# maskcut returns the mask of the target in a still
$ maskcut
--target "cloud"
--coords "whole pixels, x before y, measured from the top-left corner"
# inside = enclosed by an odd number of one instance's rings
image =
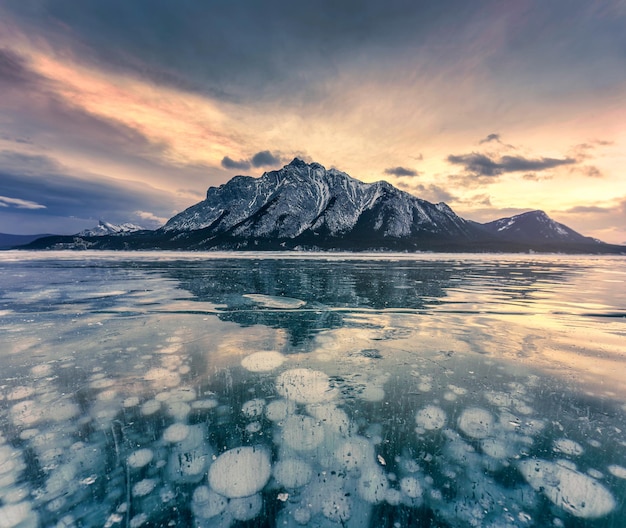
[[[0,207],[14,207],[20,209],[45,209],[47,206],[28,200],[20,199],[3,196],[0,196]]]
[[[492,133],[487,136],[479,141],[479,144],[489,143],[494,141],[500,143],[500,134],[496,133]]]
[[[234,160],[228,156],[225,156],[221,162],[222,167],[227,169],[246,170],[250,168],[250,163],[246,160],[240,160],[238,161]]]
[[[159,227],[167,222],[168,218],[164,217],[160,217],[151,212],[145,211],[135,211],[134,213],[137,217],[143,221],[142,226],[149,228]]]
[[[115,180],[98,174],[81,172],[69,168],[50,157],[39,155],[35,156],[11,151],[0,151],[0,202],[5,206],[0,208],[0,232],[12,229],[1,224],[8,219],[6,215],[9,211],[21,212],[23,218],[31,220],[38,218],[42,226],[40,232],[48,232],[53,229],[49,219],[60,217],[73,217],[77,219],[87,219],[100,218],[117,223],[130,221],[129,215],[134,211],[152,211],[156,218],[171,216],[172,199],[170,194],[136,182]]]
[[[495,177],[506,173],[521,172],[528,172],[548,170],[558,167],[577,163],[577,159],[571,158],[558,159],[556,158],[527,158],[520,156],[503,156],[498,160],[492,158],[488,155],[474,152],[475,153],[460,155],[449,155],[447,161],[452,164],[463,166],[465,170],[469,173],[480,176]]]
[[[245,159],[235,160],[226,155],[221,162],[222,167],[227,169],[242,170],[247,170],[253,167],[275,166],[281,163],[281,159],[278,155],[272,154],[269,150],[266,150],[255,153],[250,159]]]
[[[591,206],[575,206],[564,211],[565,213],[574,214],[608,214],[614,211],[615,207]]]
[[[418,176],[418,171],[400,166],[387,168],[384,171],[385,174],[397,176]]]
[[[32,71],[24,57],[10,49],[6,48],[0,48],[0,84],[4,89],[13,87],[22,88],[30,85],[44,82],[44,78]]]
[[[268,150],[267,150],[256,153],[250,160],[252,166],[256,167],[271,166],[279,164],[281,161],[281,159],[273,154]]]

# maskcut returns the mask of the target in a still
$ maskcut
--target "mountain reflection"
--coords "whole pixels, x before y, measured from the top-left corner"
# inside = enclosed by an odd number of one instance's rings
[[[518,262],[496,266],[464,261],[386,261],[262,259],[214,259],[202,262],[177,263],[174,267],[164,263],[164,274],[193,295],[195,300],[218,305],[218,316],[223,320],[249,326],[258,324],[286,330],[294,346],[299,346],[319,331],[344,326],[344,312],[358,310],[405,310],[413,312],[443,310],[460,312],[471,311],[471,305],[477,303],[504,306],[532,305],[544,290],[557,283],[562,283],[573,270],[567,265],[555,266]],[[268,296],[269,303],[258,302],[257,297]],[[294,300],[303,301],[294,306]],[[281,307],[281,299],[287,303]]]

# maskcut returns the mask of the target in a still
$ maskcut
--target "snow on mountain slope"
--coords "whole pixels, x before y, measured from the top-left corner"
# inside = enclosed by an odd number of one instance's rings
[[[92,228],[81,231],[76,235],[81,236],[102,236],[118,234],[126,234],[144,230],[144,228],[140,226],[131,223],[115,224],[103,221],[99,221],[98,225]]]
[[[553,220],[544,211],[532,211],[493,221],[482,225],[487,231],[505,240],[511,240],[519,242],[557,242],[580,243],[591,243],[598,242],[593,239],[584,236],[564,225]]]
[[[453,238],[472,235],[474,229],[472,225],[459,217],[445,204],[434,205],[398,189],[386,182],[363,183],[336,169],[326,169],[318,163],[307,163],[297,158],[281,169],[265,173],[259,178],[239,175],[221,186],[209,188],[206,199],[170,219],[161,230],[166,233],[205,229],[213,234],[226,234],[236,237],[270,237],[290,239],[309,234],[339,237],[369,230],[376,236],[399,238],[427,234]]]

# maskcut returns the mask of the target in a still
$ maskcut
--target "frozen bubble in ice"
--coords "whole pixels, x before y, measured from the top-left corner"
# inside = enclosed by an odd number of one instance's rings
[[[350,433],[351,425],[348,415],[341,409],[340,409],[333,404],[311,404],[306,407],[308,413],[319,421],[330,430],[345,436]]]
[[[153,414],[160,410],[162,404],[158,401],[153,399],[147,401],[142,404],[141,409],[141,415],[148,416]]]
[[[170,416],[176,420],[181,421],[185,420],[191,411],[191,407],[188,403],[179,401],[169,401],[164,404],[166,413]]]
[[[46,413],[49,418],[53,420],[58,422],[62,422],[68,420],[77,416],[80,414],[80,407],[76,404],[71,402],[65,401],[60,401],[55,404],[48,409]]]
[[[214,408],[218,406],[219,402],[214,399],[208,399],[204,400],[196,400],[191,403],[191,408],[195,410],[209,410]]]
[[[135,396],[131,396],[133,397],[128,397],[123,400],[122,403],[123,407],[126,408],[136,407],[139,403],[139,398]]]
[[[413,499],[421,497],[423,492],[422,487],[417,479],[413,477],[405,477],[400,480],[400,488],[402,492],[409,498]]]
[[[359,398],[365,401],[372,402],[379,402],[384,400],[385,396],[385,392],[383,387],[376,385],[367,385],[358,395]]]
[[[31,509],[30,503],[26,502],[22,502],[15,504],[7,504],[0,507],[0,527],[5,528],[12,528],[20,526],[38,526],[36,514]],[[30,523],[26,524],[28,520]]]
[[[115,399],[118,393],[115,389],[108,389],[101,392],[97,395],[97,400],[102,401],[111,401]]]
[[[288,370],[279,375],[276,382],[276,387],[279,394],[284,397],[299,403],[318,403],[330,401],[336,396],[336,391],[330,387],[330,380],[328,376],[322,372],[313,370],[306,368],[297,368]]]
[[[138,528],[142,526],[147,523],[148,519],[148,515],[144,512],[143,512],[134,516],[130,519],[129,526],[131,528]]]
[[[374,460],[374,448],[370,441],[365,438],[359,437],[352,437],[344,442],[335,450],[334,455],[335,459],[340,463],[342,467],[349,470],[363,467]]]
[[[213,491],[206,486],[199,486],[194,491],[192,501],[192,510],[195,516],[207,519],[220,514],[226,509],[228,502],[226,498]]]
[[[271,464],[269,454],[265,449],[258,447],[240,447],[224,452],[210,466],[208,475],[210,487],[216,492],[229,498],[238,498],[250,496],[260,491],[268,481],[271,473]]]
[[[188,425],[181,423],[176,423],[171,425],[166,428],[163,434],[163,439],[168,442],[173,443],[181,442],[186,439],[190,432],[190,428]]]
[[[578,456],[583,454],[584,450],[582,446],[578,443],[570,439],[565,438],[561,438],[553,441],[553,450],[567,455],[574,456]]]
[[[481,441],[481,447],[483,452],[489,456],[495,459],[505,459],[512,455],[511,450],[510,444],[506,444],[506,439],[492,438],[486,438]]]
[[[92,376],[92,380],[89,386],[94,389],[104,389],[110,387],[116,383],[113,379],[106,378],[101,374]]]
[[[244,358],[241,363],[244,369],[253,372],[268,372],[274,370],[279,367],[284,363],[285,357],[280,353],[273,351],[269,351],[265,352],[260,352],[254,353]]]
[[[288,400],[280,399],[271,402],[267,405],[265,411],[266,417],[270,420],[274,422],[278,422],[286,419],[288,415],[295,413],[297,407],[294,401]]]
[[[242,414],[248,418],[256,418],[262,415],[264,410],[265,404],[265,400],[261,399],[254,399],[248,401],[243,404],[242,409]]]
[[[588,468],[587,472],[590,476],[596,479],[600,479],[604,478],[604,474],[600,471],[596,469],[592,468]],[[625,479],[626,477],[626,472],[624,477]]]
[[[332,521],[343,524],[350,519],[352,512],[352,502],[349,496],[346,496],[346,493],[340,490],[334,490],[322,501],[322,514],[327,518]]]
[[[398,506],[402,501],[402,494],[398,489],[389,488],[386,494],[385,501],[389,504],[393,506]]]
[[[38,404],[33,400],[24,400],[13,405],[10,412],[13,423],[18,426],[32,426],[44,418],[45,414],[45,409]]]
[[[293,415],[285,420],[282,433],[282,437],[286,444],[293,449],[298,450],[310,450],[315,448],[321,444],[324,439],[324,429],[318,422],[309,416],[297,415]]]
[[[247,433],[252,434],[256,433],[260,431],[261,431],[262,427],[261,423],[257,421],[248,424],[245,429]]]
[[[502,407],[506,408],[512,406],[514,401],[512,397],[508,394],[503,392],[497,391],[489,391],[484,394],[485,398],[492,404],[498,407]]]
[[[388,488],[388,480],[383,471],[375,467],[371,467],[364,470],[358,482],[358,492],[362,499],[370,503],[378,503],[385,500]]]
[[[155,367],[149,370],[144,376],[145,379],[152,382],[157,386],[174,387],[178,386],[181,380],[178,373],[164,368]]]
[[[253,519],[258,516],[262,509],[263,503],[261,495],[257,493],[257,494],[251,496],[231,499],[228,504],[228,510],[232,515],[234,519],[241,521],[247,521]]]
[[[616,504],[611,492],[591,477],[557,463],[536,459],[528,459],[519,463],[519,470],[532,488],[543,493],[549,500],[575,517],[590,519],[602,517],[610,513],[615,508]]]
[[[609,465],[607,468],[610,473],[614,476],[621,479],[626,479],[626,470],[623,466],[617,465]]]
[[[464,410],[458,420],[459,429],[469,437],[479,439],[485,438],[492,435],[495,424],[493,415],[489,412],[481,408],[472,407]]]
[[[300,525],[304,525],[308,524],[311,518],[311,510],[306,507],[297,507],[293,512],[293,517],[296,522]]]
[[[157,483],[155,479],[146,478],[146,479],[141,480],[134,485],[132,489],[132,495],[136,497],[146,496],[152,492],[155,488]]]
[[[266,308],[281,309],[296,309],[305,305],[307,301],[288,297],[264,295],[265,294],[244,294],[243,297],[250,300],[258,305]]]
[[[291,458],[279,461],[274,465],[273,472],[274,477],[278,484],[291,489],[300,487],[306,485],[310,480],[312,476],[312,470],[309,464],[303,460]]]
[[[196,395],[194,389],[190,387],[180,387],[173,390],[160,393],[155,396],[155,400],[156,399],[163,402],[190,402],[195,400]]]
[[[9,392],[6,397],[9,400],[18,400],[27,398],[33,395],[35,392],[34,388],[30,387],[22,386],[18,386]]]
[[[32,377],[37,378],[49,376],[52,372],[52,366],[48,364],[41,364],[35,366],[31,368],[30,372]]]
[[[154,454],[152,450],[145,448],[134,451],[129,456],[127,460],[130,467],[135,468],[140,468],[145,466],[151,462],[154,456]]]
[[[416,425],[426,430],[437,430],[443,428],[446,422],[446,414],[444,410],[437,406],[433,405],[428,405],[416,413]]]

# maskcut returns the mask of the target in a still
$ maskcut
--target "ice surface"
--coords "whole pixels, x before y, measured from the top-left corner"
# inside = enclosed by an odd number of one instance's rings
[[[193,255],[193,263],[167,254],[161,262],[107,260],[107,264],[59,261],[52,266],[17,266],[5,274],[0,254],[0,327],[4,346],[0,359],[0,528],[166,526],[233,528],[239,526],[332,527],[427,526],[506,528],[620,526],[626,515],[624,504],[626,408],[621,377],[620,317],[579,317],[578,313],[623,305],[620,288],[611,287],[611,296],[583,308],[576,299],[622,273],[620,261],[612,261],[593,282],[580,281],[601,259],[562,265],[563,259],[539,262],[482,256],[478,265],[456,255],[443,262],[426,257],[415,264],[415,256],[369,257],[324,256],[324,260],[280,260]],[[252,291],[269,295],[242,301],[242,294]],[[595,358],[582,369],[577,360]],[[95,295],[116,290],[123,295]],[[47,275],[37,284],[35,273]]]

